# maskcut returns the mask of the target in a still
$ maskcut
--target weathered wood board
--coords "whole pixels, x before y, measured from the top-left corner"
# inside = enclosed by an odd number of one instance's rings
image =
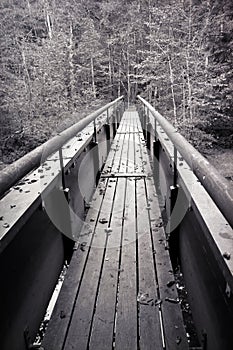
[[[177,301],[177,293],[168,250],[166,248],[166,240],[152,176],[150,164],[138,115],[136,110],[131,109],[124,114],[112,145],[97,189],[91,204],[86,220],[79,238],[79,244],[74,254],[51,320],[42,345],[45,350],[68,350],[75,349],[79,350],[90,349],[96,350],[113,349],[125,350],[164,349],[188,349],[188,345],[180,305]]]

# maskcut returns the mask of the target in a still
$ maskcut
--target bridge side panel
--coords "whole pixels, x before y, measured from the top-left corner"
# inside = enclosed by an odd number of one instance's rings
[[[233,301],[232,292],[230,299],[226,293],[226,281],[216,262],[216,257],[207,241],[202,228],[197,221],[194,211],[188,212],[180,227],[180,254],[181,264],[185,282],[189,295],[189,299],[195,324],[196,324],[199,335],[199,339],[204,341],[206,335],[206,349],[215,350],[223,349],[228,350],[233,349],[233,335],[232,331],[233,317]]]
[[[20,196],[16,195],[17,200],[24,204],[17,215],[18,205],[15,210],[13,225],[9,225],[2,231],[8,230],[6,236],[1,236],[0,273],[1,278],[0,297],[0,308],[1,312],[0,327],[0,338],[1,350],[28,350],[35,337],[58,279],[65,259],[69,258],[74,243],[67,237],[71,237],[75,230],[76,238],[85,215],[85,204],[88,204],[96,184],[96,151],[93,155],[92,149],[93,127],[89,126],[79,138],[84,138],[79,140],[72,139],[70,144],[63,147],[64,178],[64,184],[70,191],[63,193],[60,179],[56,174],[45,174],[53,171],[50,164],[58,164],[58,154],[54,154],[53,159],[49,159],[52,163],[47,164],[48,169],[39,169],[36,177],[32,179],[31,189],[24,193],[21,188]],[[102,122],[98,121],[97,136],[99,159],[99,163],[97,168],[101,169],[106,159],[108,150],[106,142],[107,135],[112,139],[113,135],[113,128],[111,124],[107,134],[106,127],[101,126]],[[70,207],[76,216],[82,219],[79,227],[72,224],[71,220],[75,217],[71,214]],[[43,195],[43,204],[46,209],[38,209],[41,199],[39,190],[45,185]],[[10,191],[10,196],[2,206],[5,216],[6,204],[11,204],[11,200],[15,198]],[[85,183],[84,187],[80,188],[79,172],[83,165],[84,170],[81,175],[81,183]],[[46,183],[39,183],[38,178],[45,178]],[[27,345],[24,339],[27,331]],[[55,173],[57,173],[57,166],[54,166]],[[64,230],[69,231],[63,235]]]
[[[0,338],[1,350],[26,350],[27,348],[25,341],[24,332],[28,330],[30,339],[34,339],[47,306],[48,300],[50,299],[65,259],[65,244],[64,239],[59,231],[53,226],[44,210],[37,209],[22,229],[20,230],[15,238],[8,246],[0,256],[0,268],[1,284],[0,293],[1,307],[0,330]]]
[[[183,181],[178,173],[178,181],[182,195],[179,199],[177,206],[186,212],[175,232],[172,233],[170,241],[170,250],[172,261],[179,261],[188,293],[188,300],[190,304],[199,339],[203,344],[206,350],[215,350],[222,349],[229,350],[233,348],[233,334],[231,329],[233,322],[233,297],[231,289],[224,275],[227,271],[227,267],[220,268],[220,260],[224,266],[224,259],[212,239],[212,234],[207,227],[198,210],[192,202],[189,210],[187,204],[191,198],[187,191],[183,186]],[[170,214],[170,187],[173,182],[173,163],[167,149],[160,143],[158,152],[160,162],[158,171],[154,170],[160,180],[155,182],[159,183],[160,195],[160,205],[167,218]],[[212,220],[217,220],[214,216]],[[233,240],[229,240],[230,245]],[[177,254],[176,258],[173,253]],[[171,248],[175,247],[175,251]]]

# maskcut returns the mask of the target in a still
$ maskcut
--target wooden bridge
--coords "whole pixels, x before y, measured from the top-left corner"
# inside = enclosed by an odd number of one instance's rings
[[[233,324],[233,270],[232,217],[233,199],[231,187],[172,126],[141,97],[138,104],[125,107],[123,101],[119,98],[56,137],[7,169],[0,177],[2,197],[1,201],[0,258],[1,280],[0,300],[1,306],[0,344],[2,350],[21,350],[37,348],[47,350],[102,350],[187,349],[230,350],[233,346],[232,328]],[[179,265],[181,269],[198,337],[196,346],[191,344],[187,335],[187,325],[181,305],[177,281],[174,271]],[[41,345],[33,343],[65,261],[70,263],[50,321]]]

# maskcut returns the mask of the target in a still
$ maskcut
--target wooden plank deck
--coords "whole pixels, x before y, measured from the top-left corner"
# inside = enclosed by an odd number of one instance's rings
[[[45,350],[66,350],[77,349],[110,350],[181,349],[188,349],[188,345],[180,305],[177,301],[177,294],[168,251],[166,247],[166,240],[148,156],[140,122],[137,112],[132,108],[125,112],[110,150],[98,187],[94,196],[79,238],[79,244],[75,250],[64,282],[42,345]]]

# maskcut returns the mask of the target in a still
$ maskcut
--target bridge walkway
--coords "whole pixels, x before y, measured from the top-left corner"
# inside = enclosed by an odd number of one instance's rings
[[[167,247],[165,234],[152,174],[150,162],[138,114],[132,106],[124,114],[113,142],[97,188],[94,195],[88,212],[57,302],[42,345],[45,350],[69,350],[73,349],[82,350],[86,349],[101,350],[115,349],[119,350],[154,349],[188,349],[186,335],[171,264]]]

